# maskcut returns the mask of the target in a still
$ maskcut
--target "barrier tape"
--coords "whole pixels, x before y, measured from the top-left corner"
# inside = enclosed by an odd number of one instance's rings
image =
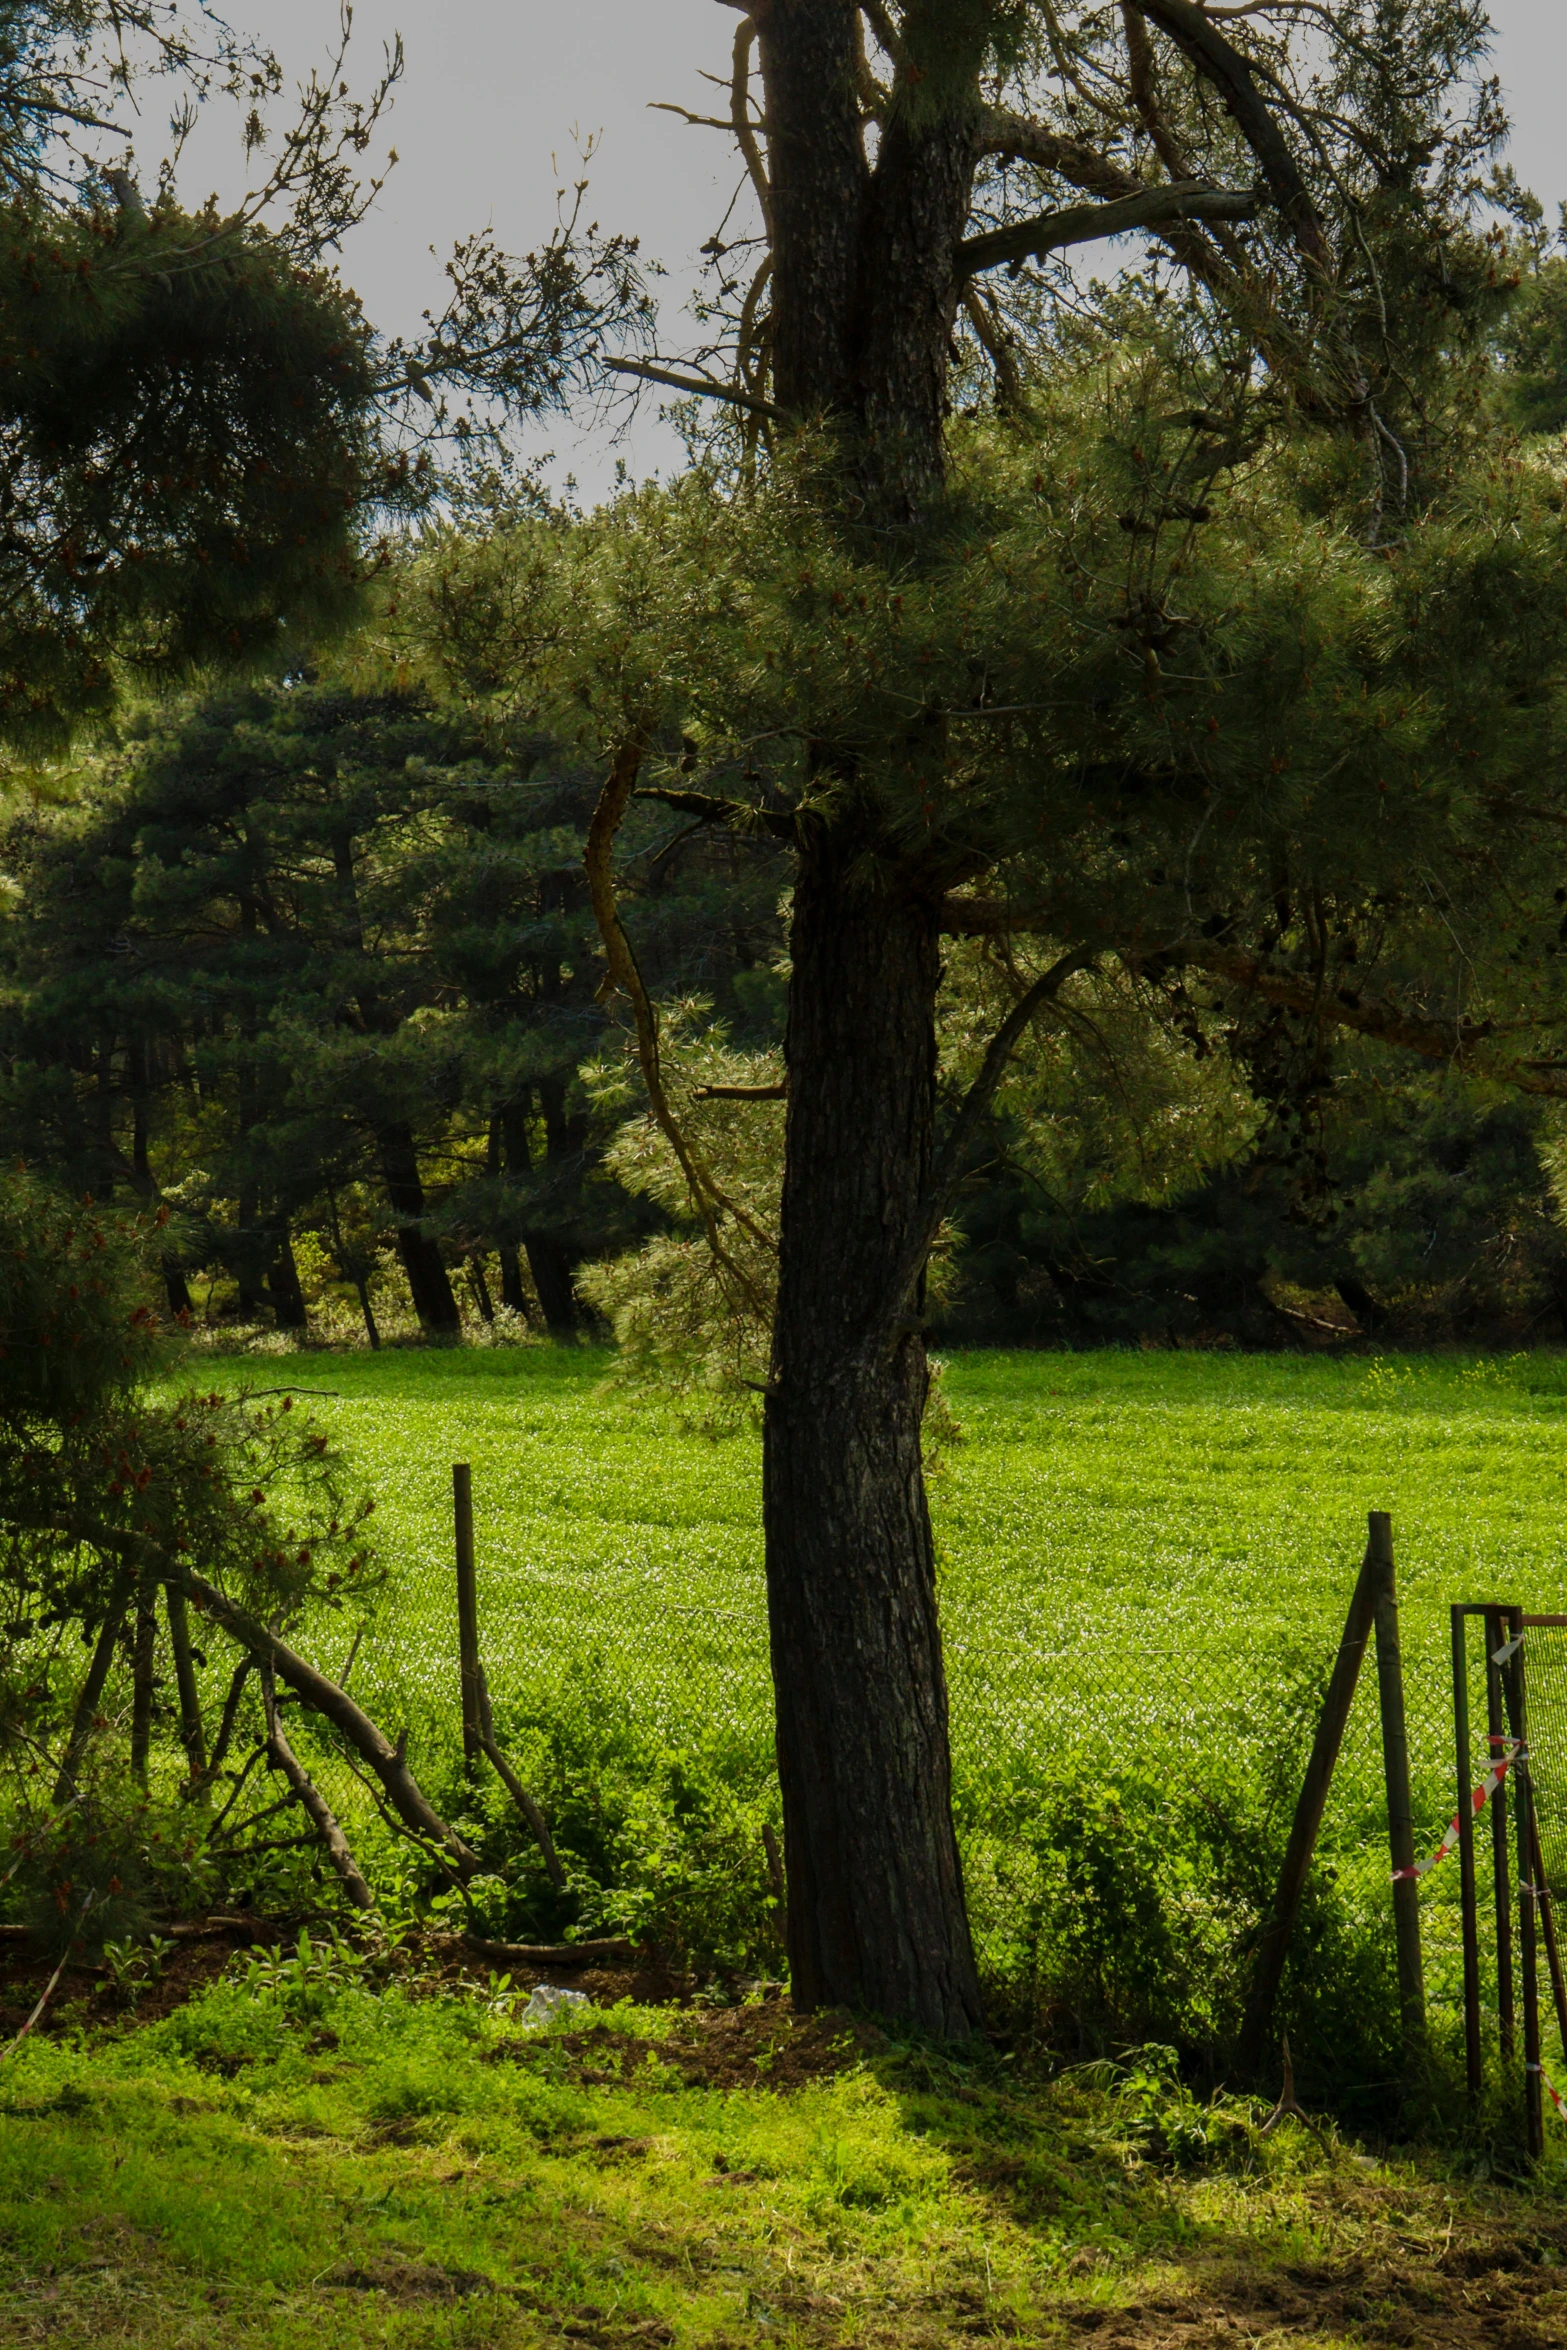
[[[1499,1740],[1508,1750],[1493,1765],[1483,1780],[1470,1797],[1471,1813],[1478,1815],[1504,1778],[1507,1771],[1525,1751],[1521,1740]],[[1392,1872],[1393,1882],[1420,1878],[1446,1857],[1457,1845],[1461,1833],[1462,1812],[1455,1816],[1437,1848],[1427,1859]]]
[[[1531,2063],[1526,2066],[1527,2071],[1538,2076],[1551,2100],[1554,2108],[1560,2114],[1567,2115],[1567,2104],[1552,2082],[1542,2064]]]

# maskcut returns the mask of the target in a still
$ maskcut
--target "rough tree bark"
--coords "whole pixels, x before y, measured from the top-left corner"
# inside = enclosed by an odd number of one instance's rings
[[[799,844],[786,1049],[789,1101],[774,1360],[765,1416],[764,1512],[778,1751],[785,1817],[789,1958],[796,2005],[847,2003],[908,2019],[939,2035],[964,2036],[982,2013],[951,1814],[946,1695],[919,1432],[928,1376],[922,1337],[912,1318],[886,1338],[900,1267],[917,1227],[933,1154],[939,882],[915,872],[881,835],[876,806],[840,769],[843,819],[807,829]],[[972,78],[943,60],[952,99],[892,111],[870,171],[859,116],[855,13],[833,0],[778,0],[758,16],[772,179],[774,395],[783,410],[835,421],[844,442],[845,495],[896,531],[940,482],[947,350],[960,291],[957,262],[979,144],[979,112]]]
[[[936,896],[856,877],[857,843],[834,830],[814,843],[796,881],[788,1039],[789,1103],[773,1369],[766,1409],[764,1512],[778,1751],[788,1862],[788,1943],[796,2004],[849,2003],[908,2018],[937,2034],[961,2037],[980,2023],[980,1999],[951,1814],[946,1695],[919,1433],[928,1380],[923,1342],[912,1318],[886,1338],[887,1303],[923,1212],[933,1153],[936,1057],[934,1010],[939,968]]]
[[[787,1839],[789,1953],[796,2004],[852,2003],[960,2036],[979,2022],[980,2003],[951,1816],[945,1687],[918,1437],[928,1375],[920,1326],[924,1255],[967,1143],[968,1126],[934,1145],[935,999],[943,896],[984,869],[914,844],[841,743],[812,743],[808,758],[833,813],[799,822],[786,1051],[789,1101],[774,1350],[765,1414],[764,1512],[778,1747]],[[879,538],[892,568],[919,562],[919,523],[941,494],[953,320],[974,272],[1142,222],[1221,267],[1192,222],[1249,218],[1255,195],[1187,181],[1153,188],[1093,158],[1085,146],[986,111],[986,49],[1001,12],[947,1],[757,0],[750,16],[765,90],[757,108],[744,84],[751,33],[736,41],[732,118],[767,231],[769,400],[759,406],[750,377],[722,391],[749,413],[827,428],[834,446],[814,478],[863,554]],[[1191,0],[1128,0],[1164,31],[1218,93],[1248,142],[1305,263],[1321,277],[1326,247],[1303,186],[1247,63]],[[1050,168],[1109,204],[1080,205],[966,241],[981,154],[1028,152],[1043,142]],[[871,85],[861,50],[862,13],[885,49],[889,88]],[[987,1051],[984,1100],[1029,1008],[1021,1005]],[[611,813],[629,741],[618,749],[600,811]],[[1087,949],[1037,984],[1048,991],[1087,957]],[[594,894],[613,972],[617,948]],[[940,752],[930,712],[921,748]]]

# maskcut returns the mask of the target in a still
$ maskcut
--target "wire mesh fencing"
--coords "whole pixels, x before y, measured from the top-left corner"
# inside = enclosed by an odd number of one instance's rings
[[[1341,1631],[1338,1622],[1297,1627],[1216,1617],[1198,1638],[1184,1622],[1165,1639],[1133,1634],[1113,1609],[1054,1625],[1026,1622],[1007,1588],[944,1594],[943,1619],[957,1819],[976,1945],[991,1971],[1014,1976],[1030,1968],[1072,1837],[1062,1822],[1100,1803],[1109,1900],[1114,1893],[1116,1820],[1140,1802],[1154,1871],[1161,1825],[1181,1806],[1238,1837],[1244,1827],[1253,1869],[1273,1869],[1283,1845]],[[557,1723],[614,1714],[669,1752],[699,1747],[761,1788],[776,1819],[765,1589],[761,1565],[726,1563],[717,1594],[709,1564],[694,1572],[675,1537],[590,1568],[509,1557],[501,1572],[481,1560],[478,1580],[484,1667],[496,1714]],[[420,1767],[438,1772],[460,1750],[461,1718],[455,1568],[434,1555],[413,1564],[396,1583],[355,1665],[355,1693],[393,1734],[406,1725]],[[1351,1709],[1315,1861],[1368,1932],[1392,1934],[1387,1794],[1374,1670],[1365,1669]],[[1402,1638],[1411,1804],[1417,1852],[1433,1851],[1453,1815],[1456,1782],[1450,1647],[1444,1610],[1406,1614]],[[1420,1880],[1427,2008],[1438,2031],[1462,2026],[1463,1940],[1457,1867],[1447,1863]],[[1195,1956],[1223,1939],[1195,1889],[1182,1914]],[[1567,1804],[1548,1808],[1567,1868]],[[1356,1563],[1345,1561],[1346,1605]]]

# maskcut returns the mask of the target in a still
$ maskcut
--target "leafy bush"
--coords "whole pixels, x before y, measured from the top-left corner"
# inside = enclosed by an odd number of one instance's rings
[[[771,1971],[780,1961],[780,1920],[770,1884],[762,1828],[778,1819],[771,1743],[713,1732],[675,1747],[640,1723],[624,1700],[604,1694],[598,1660],[588,1656],[547,1697],[496,1709],[498,1738],[545,1809],[567,1879],[564,1889],[552,1886],[537,1846],[488,1767],[473,1787],[456,1782],[446,1791],[450,1811],[481,1855],[484,1872],[469,1887],[477,1930],[492,1939],[529,1941],[622,1934],[654,1943],[675,1965],[701,1973]]]

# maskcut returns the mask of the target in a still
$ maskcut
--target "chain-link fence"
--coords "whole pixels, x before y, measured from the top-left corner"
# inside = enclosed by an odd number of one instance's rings
[[[1196,1639],[1185,1622],[1166,1640],[1133,1636],[1119,1616],[1040,1627],[1006,1588],[946,1594],[943,1614],[958,1819],[973,1923],[982,1958],[1001,1974],[1023,1970],[1060,1876],[1061,1818],[1109,1789],[1111,1815],[1139,1800],[1150,1810],[1139,1831],[1155,1845],[1172,1805],[1228,1825],[1255,1877],[1273,1870],[1282,1849],[1342,1626],[1315,1622],[1298,1629],[1216,1615]],[[763,1571],[725,1557],[717,1598],[712,1560],[687,1561],[676,1538],[591,1567],[509,1557],[501,1569],[479,1564],[483,1662],[498,1717],[569,1722],[575,1715],[614,1713],[669,1751],[699,1746],[765,1790],[771,1788],[771,1700]],[[406,1724],[419,1768],[438,1774],[458,1753],[461,1719],[454,1567],[429,1556],[397,1582],[355,1664],[355,1693],[393,1734]],[[1351,1711],[1318,1844],[1317,1869],[1368,1935],[1393,1943],[1387,1807],[1374,1663],[1366,1663]],[[1402,1640],[1416,1852],[1431,1852],[1453,1815],[1456,1785],[1450,1644],[1445,1609],[1405,1612]],[[1463,1982],[1458,1868],[1449,1862],[1422,1879],[1420,1895],[1428,2009],[1437,2032],[1461,2027]],[[1205,1925],[1196,1892],[1187,1907],[1194,1950],[1201,1956]],[[1549,1815],[1567,1867],[1567,1805],[1554,1805]],[[1346,1560],[1342,1589],[1347,1606],[1356,1568]],[[1104,1825],[1114,1867],[1114,1815]]]

